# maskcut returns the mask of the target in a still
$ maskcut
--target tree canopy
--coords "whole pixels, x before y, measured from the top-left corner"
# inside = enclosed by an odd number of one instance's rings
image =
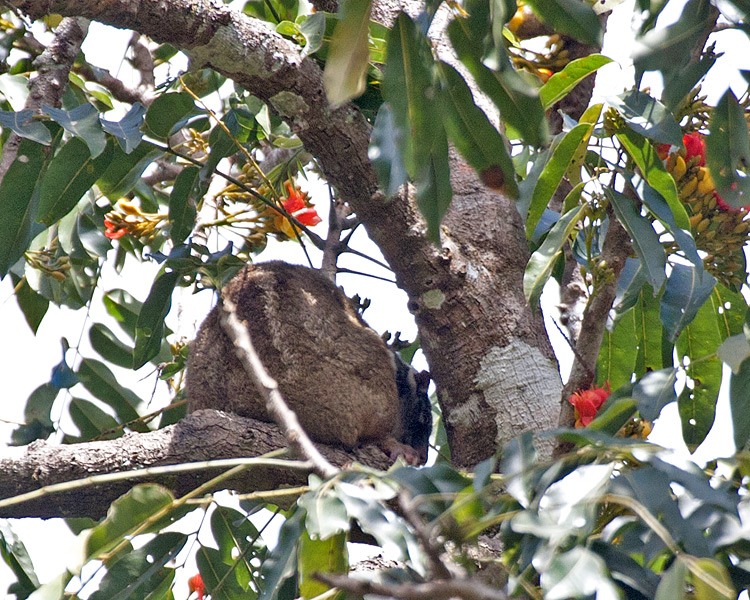
[[[182,598],[185,580],[198,598],[326,598],[348,594],[405,598],[735,598],[750,585],[747,485],[750,472],[750,338],[745,247],[750,235],[748,91],[721,90],[710,102],[701,86],[720,58],[713,42],[728,31],[749,35],[745,2],[688,0],[674,24],[658,22],[667,3],[638,0],[633,88],[599,101],[591,98],[598,71],[613,61],[600,51],[619,1],[539,0],[523,1],[251,0],[229,4],[208,0],[8,0],[0,20],[0,208],[0,277],[9,279],[30,330],[44,329],[50,303],[86,312],[100,303],[120,329],[91,320],[87,334],[93,354],[65,346],[62,361],[23,402],[25,415],[0,463],[0,554],[17,579],[7,590],[17,598]],[[389,339],[407,362],[422,348],[435,384],[433,455],[428,467],[394,466],[377,446],[309,448],[293,422],[281,417],[272,424],[209,410],[186,415],[183,377],[189,346],[165,325],[176,289],[218,289],[274,240],[318,249],[323,273],[333,280],[345,254],[364,255],[351,238],[362,227],[383,254],[363,259],[390,269],[418,325],[418,340]],[[677,403],[681,436],[690,451],[700,446],[713,426],[722,382],[728,389],[735,454],[702,467],[646,439],[664,406]],[[12,518],[62,516],[79,536],[82,549],[60,576],[42,586]],[[128,59],[138,83],[104,70],[80,52],[91,21],[132,31]],[[540,310],[542,290],[560,289],[554,321],[569,343],[574,363],[564,385]],[[146,265],[160,267],[144,299],[108,284],[101,268]],[[155,409],[118,379],[119,368],[170,382],[170,405]],[[368,542],[387,553],[376,570],[350,569],[349,542]],[[301,182],[314,174],[327,186],[328,198],[310,197]],[[664,89],[657,93],[643,84],[646,73],[660,73]],[[263,535],[272,519],[283,520],[277,541]],[[187,72],[156,73],[187,56]],[[329,202],[325,237],[310,229],[320,223]],[[236,503],[212,494],[235,489]],[[203,514],[197,530],[181,519]],[[184,566],[194,555],[198,574]]]

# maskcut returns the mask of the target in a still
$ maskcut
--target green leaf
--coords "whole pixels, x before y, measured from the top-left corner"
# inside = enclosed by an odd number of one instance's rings
[[[326,539],[349,530],[349,519],[344,505],[336,495],[318,489],[302,496],[297,503],[306,510],[306,530],[313,539]]]
[[[494,127],[485,114],[475,103],[470,89],[461,75],[453,67],[442,61],[437,61],[437,67],[441,78],[445,110],[444,125],[450,139],[467,161],[480,175],[485,184],[492,182],[501,184],[489,186],[495,188],[502,188],[510,197],[517,198],[518,192],[513,165],[506,148],[507,142],[502,134]]]
[[[667,368],[656,371],[648,372],[636,382],[631,393],[632,397],[637,400],[640,416],[647,421],[654,421],[659,415],[663,407],[667,404],[677,400],[676,393],[674,387],[676,381],[677,369],[673,368]]]
[[[603,29],[598,17],[592,8],[586,3],[574,0],[531,0],[529,4],[537,15],[548,25],[558,33],[571,36],[591,46],[601,48],[603,36]]]
[[[158,157],[162,155],[163,151],[152,144],[144,141],[133,151],[129,154],[125,154],[119,147],[114,148],[114,156],[109,166],[104,172],[96,183],[102,193],[114,201],[126,195],[136,186],[147,167]]]
[[[237,563],[233,560],[225,561],[221,551],[201,545],[196,554],[196,561],[204,584],[212,600],[254,600],[257,596],[246,586],[242,586],[237,580]]]
[[[750,143],[747,124],[744,115],[744,110],[739,104],[731,89],[728,89],[712,112],[710,123],[710,135],[706,138],[707,164],[716,186],[717,191],[725,203],[736,209],[750,205],[750,179],[746,172],[750,162]]]
[[[171,225],[170,236],[175,246],[183,243],[193,230],[197,213],[196,204],[194,193],[199,180],[200,171],[199,167],[188,166],[181,171],[175,180],[169,201],[169,221]]]
[[[167,139],[173,131],[183,124],[187,118],[200,112],[197,108],[191,96],[185,92],[179,93],[167,93],[160,96],[149,106],[145,119],[144,132],[150,136],[159,139]]]
[[[155,484],[143,484],[136,486],[112,503],[107,512],[107,516],[102,522],[92,529],[86,540],[86,552],[87,560],[91,560],[109,552],[122,542],[125,537],[130,535],[141,528],[143,522],[171,504],[174,500],[173,496],[167,489]],[[154,522],[148,531],[152,531],[156,525]]]
[[[298,553],[299,589],[301,598],[313,598],[329,590],[329,586],[315,579],[314,574],[321,573],[346,574],[349,569],[346,534],[342,533],[331,536],[326,539],[312,539],[306,529],[300,538]]]
[[[655,600],[684,600],[686,596],[686,589],[687,567],[682,559],[678,556],[670,567],[663,573],[661,582],[656,590]]]
[[[624,397],[618,398],[611,402],[607,402],[607,406],[603,408],[593,421],[589,424],[588,428],[605,432],[611,435],[615,435],[628,421],[634,413],[636,409],[636,402],[633,398]]]
[[[172,293],[180,275],[176,270],[161,275],[154,281],[148,297],[141,308],[135,328],[135,347],[133,357],[133,369],[138,369],[159,353],[164,333],[164,320],[171,307]]]
[[[641,174],[653,189],[665,199],[671,210],[677,228],[690,231],[690,225],[686,210],[679,199],[674,179],[664,166],[659,158],[653,145],[649,140],[629,127],[616,133],[616,137],[637,165]]]
[[[34,111],[30,109],[26,109],[16,112],[0,111],[0,127],[6,128],[10,129],[18,135],[29,140],[45,145],[50,145],[52,140],[50,132],[41,122],[33,120]]]
[[[325,13],[318,12],[306,17],[304,21],[299,25],[299,30],[305,40],[305,45],[301,52],[301,57],[303,58],[316,52],[323,45],[323,38],[326,27],[326,18]]]
[[[38,203],[38,183],[44,172],[46,154],[43,146],[22,138],[18,151],[16,160],[11,164],[0,185],[0,204],[3,208],[3,215],[0,221],[0,278],[4,277],[15,262],[23,255],[31,241],[43,228],[35,223]]]
[[[686,373],[692,380],[683,390],[678,399],[678,405],[682,426],[683,438],[691,452],[702,442],[713,424],[715,416],[715,409],[722,377],[722,364],[714,355],[721,340],[716,316],[710,303],[705,303],[699,310],[692,323],[685,328],[677,339],[676,348],[681,365],[687,363]]]
[[[667,281],[664,293],[661,300],[661,307],[660,316],[669,340],[674,341],[683,329],[692,322],[700,308],[704,306],[713,291],[716,281],[709,273],[703,273],[702,279],[695,267],[679,264],[673,265],[672,271]]]
[[[686,563],[690,572],[696,600],[734,600],[738,597],[726,567],[716,560],[709,558],[694,558]]]
[[[44,105],[42,110],[67,131],[74,136],[81,138],[89,148],[92,160],[97,158],[104,150],[107,143],[106,136],[100,122],[98,112],[94,106],[87,103],[68,111]]]
[[[563,70],[554,74],[542,87],[539,92],[544,109],[549,109],[572,91],[578,83],[603,66],[612,62],[611,58],[595,53],[582,58],[573,60],[566,65]]]
[[[633,309],[617,320],[612,332],[605,330],[603,335],[596,366],[597,382],[600,386],[608,381],[612,389],[616,389],[629,382],[635,369],[636,359],[632,344],[636,334],[636,310]]]
[[[720,334],[723,340],[730,336],[737,334],[742,333],[748,308],[747,302],[742,294],[729,289],[725,287],[721,284],[717,283],[711,297],[711,301],[718,319],[719,328]]]
[[[606,188],[605,192],[613,207],[617,218],[631,237],[633,247],[645,268],[647,279],[654,289],[660,289],[665,278],[666,254],[653,227],[652,223],[645,217],[640,212],[634,201],[628,197],[610,188]]]
[[[82,196],[87,192],[109,165],[113,157],[113,143],[111,142],[96,158],[92,158],[88,146],[79,138],[73,137],[64,145],[51,161],[41,183],[37,220],[49,226],[56,222],[76,207]]]
[[[369,64],[368,36],[371,4],[370,0],[343,0],[339,3],[340,19],[336,27],[329,47],[323,76],[324,86],[329,102],[334,108],[358,96],[365,90],[367,69]]]
[[[682,145],[682,131],[671,112],[662,104],[648,94],[632,89],[621,94],[607,99],[607,103],[618,111],[630,128],[636,132],[656,142],[678,146]]]
[[[77,374],[86,389],[98,399],[113,408],[120,422],[124,423],[133,421],[139,417],[136,407],[141,406],[141,400],[136,394],[118,383],[116,378],[107,366],[100,362],[92,359],[83,359],[78,369]],[[132,424],[132,428],[137,431],[146,432],[149,428],[137,421]]]
[[[417,205],[427,224],[427,238],[437,244],[440,244],[440,225],[452,199],[452,190],[450,180],[450,165],[448,151],[448,146],[444,131],[440,129],[436,134],[437,139],[430,154],[427,170],[422,172],[415,180]]]
[[[529,507],[534,496],[534,488],[535,482],[534,470],[538,456],[533,444],[533,439],[530,433],[525,433],[520,436],[511,440],[503,447],[499,472],[507,478],[507,492],[525,508]]]
[[[706,49],[701,57],[699,61],[688,64],[687,66],[677,71],[670,77],[665,77],[661,100],[668,110],[674,111],[699,82],[714,65],[718,57],[717,55],[711,54]]]
[[[534,189],[526,220],[526,237],[530,239],[541,216],[559,185],[566,171],[578,149],[581,142],[593,132],[593,124],[582,123],[576,126],[568,132],[562,135],[562,139],[554,148],[551,155],[539,177]]]
[[[737,451],[744,449],[750,437],[750,419],[747,418],[750,413],[750,378],[750,360],[746,359],[750,356],[750,345],[746,350],[747,352],[745,360],[743,360],[738,370],[733,372],[730,377],[729,390],[729,398],[734,434],[734,441]],[[748,345],[746,339],[744,344]]]
[[[9,521],[2,519],[0,523],[0,555],[16,577],[16,594],[18,598],[25,598],[35,590],[40,584],[30,557],[23,542],[13,530]]]
[[[261,567],[261,573],[263,584],[259,600],[276,600],[279,592],[286,581],[295,574],[297,550],[298,543],[304,529],[305,510],[298,508],[284,523],[280,529],[278,543],[269,556],[263,563]]]
[[[524,294],[533,311],[537,307],[542,291],[552,272],[553,267],[558,257],[562,251],[562,247],[569,238],[585,210],[585,206],[581,206],[563,215],[552,228],[544,241],[537,251],[533,253],[527,265],[523,278]]]
[[[186,535],[178,532],[166,532],[158,535],[140,548],[130,551],[114,563],[109,565],[106,573],[99,584],[99,589],[90,596],[90,600],[126,600],[136,598],[153,598],[152,593],[158,597],[171,587],[174,579],[174,569],[165,566],[180,553],[188,538]]]
[[[120,121],[116,122],[109,121],[102,119],[101,124],[104,130],[112,135],[116,138],[122,149],[126,154],[130,154],[140,143],[143,135],[141,130],[146,112],[146,108],[137,101]]]
[[[94,323],[89,330],[89,340],[94,350],[100,354],[104,359],[111,363],[124,368],[131,368],[133,363],[133,349],[128,346],[119,340],[118,336],[105,325],[98,323]]]
[[[393,196],[401,186],[407,182],[408,178],[399,146],[400,141],[396,138],[401,134],[395,125],[389,103],[385,102],[381,106],[378,111],[372,131],[368,153],[369,158],[377,175],[380,187],[388,198]]]
[[[45,298],[32,289],[25,278],[22,279],[11,272],[12,285],[15,290],[15,297],[19,307],[23,314],[26,321],[33,333],[37,332],[39,326],[49,307],[49,300]]]
[[[502,57],[503,65],[499,71],[493,71],[483,64],[480,44],[471,38],[464,19],[455,19],[448,24],[448,31],[451,42],[459,58],[473,77],[479,87],[498,106],[503,121],[518,131],[526,144],[538,147],[546,145],[548,136],[547,120],[537,89],[532,86],[511,67],[506,56]]]
[[[80,398],[73,398],[69,405],[70,416],[76,426],[80,432],[80,440],[83,441],[99,438],[103,432],[108,431],[112,432],[105,439],[113,439],[122,435],[122,431],[118,429],[118,424],[116,419],[91,402]]]

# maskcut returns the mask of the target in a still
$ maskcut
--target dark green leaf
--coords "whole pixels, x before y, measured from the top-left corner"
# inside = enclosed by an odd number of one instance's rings
[[[11,164],[0,185],[0,204],[3,208],[3,216],[0,220],[0,278],[4,277],[12,266],[26,251],[29,243],[43,228],[35,223],[38,203],[38,181],[43,175],[46,155],[43,146],[22,138],[18,151],[17,159]]]
[[[612,62],[611,58],[595,53],[582,58],[573,60],[566,65],[563,70],[554,74],[538,91],[544,108],[548,109],[567,95],[585,78],[603,66]]]
[[[144,171],[163,151],[157,148],[152,144],[143,141],[131,154],[126,154],[119,148],[115,148],[113,160],[96,183],[102,193],[114,201],[127,194],[135,187]]]
[[[631,310],[616,321],[613,331],[605,331],[603,335],[596,366],[597,381],[600,386],[608,381],[612,389],[616,389],[629,382],[635,369],[636,355],[633,351],[633,341],[636,337],[636,310]]]
[[[661,582],[656,591],[655,600],[684,600],[686,597],[686,586],[687,568],[682,559],[678,556],[671,566],[666,570],[662,576]]]
[[[186,535],[178,532],[166,532],[158,535],[142,547],[129,552],[117,560],[113,565],[109,565],[106,573],[99,584],[99,589],[90,596],[91,600],[126,600],[136,598],[147,598],[151,593],[170,588],[174,578],[174,569],[165,567],[167,563],[173,560],[179,553],[188,539]]]
[[[138,315],[141,311],[142,303],[124,290],[116,289],[105,294],[103,301],[109,315],[113,317],[120,325],[127,334],[133,339],[135,338],[135,331]]]
[[[526,144],[539,147],[546,144],[548,136],[547,121],[544,109],[540,100],[538,90],[533,87],[510,66],[507,57],[503,57],[503,65],[499,72],[491,70],[483,64],[480,49],[470,36],[462,19],[454,19],[448,26],[449,37],[460,59],[474,78],[479,87],[499,108],[503,121],[517,130]]]
[[[595,430],[602,431],[614,436],[629,420],[636,410],[636,401],[628,397],[620,397],[607,402],[601,409],[594,420],[589,424],[588,428]]]
[[[15,297],[19,307],[24,315],[26,322],[35,334],[39,326],[49,307],[49,301],[31,288],[25,278],[21,279],[11,272],[11,277],[15,292]]]
[[[298,502],[300,506],[306,510],[306,530],[313,539],[326,539],[338,534],[349,530],[349,519],[344,505],[337,496],[320,490],[303,495]]]
[[[603,28],[598,16],[588,4],[574,0],[533,0],[528,3],[545,23],[557,32],[571,36],[591,46],[601,47],[603,36]]]
[[[140,406],[141,401],[135,393],[119,384],[116,378],[106,365],[93,359],[83,359],[78,370],[78,375],[85,388],[99,400],[112,407],[121,423],[130,422],[139,417],[136,407]],[[143,432],[148,431],[147,427],[138,421],[132,424],[134,430]]]
[[[40,122],[33,120],[34,113],[30,108],[16,112],[0,111],[0,127],[6,128],[10,129],[20,136],[41,144],[48,145],[52,142],[52,138],[49,130]]]
[[[52,160],[41,182],[40,197],[37,220],[48,226],[59,220],[74,208],[82,197],[103,173],[113,158],[113,143],[111,142],[93,159],[88,147],[79,137],[72,137],[59,151]]]
[[[616,96],[607,98],[608,105],[616,108],[630,128],[647,138],[657,142],[678,146],[682,145],[682,132],[672,113],[663,105],[648,94],[633,89]]]
[[[663,407],[667,404],[678,399],[674,388],[677,372],[675,368],[666,368],[656,371],[652,371],[647,373],[637,381],[633,388],[632,397],[637,400],[640,416],[647,421],[654,421],[659,415]]]
[[[371,135],[368,155],[377,175],[380,186],[387,197],[393,196],[397,191],[408,179],[408,175],[405,169],[399,146],[400,140],[396,139],[400,132],[395,126],[389,104],[387,102],[382,104],[377,114]]]
[[[677,339],[676,348],[681,365],[687,363],[686,373],[692,380],[683,390],[678,399],[678,406],[682,424],[683,439],[692,452],[704,440],[714,421],[716,404],[722,377],[722,364],[714,355],[721,341],[716,315],[710,303],[705,303],[698,311],[693,321],[682,332]],[[705,279],[709,274],[703,274]]]
[[[142,127],[146,112],[146,108],[137,101],[119,122],[113,122],[102,119],[101,124],[105,132],[112,134],[116,138],[122,149],[126,154],[130,154],[139,144],[142,138],[141,125]]]
[[[83,104],[71,110],[67,111],[44,105],[42,110],[72,135],[82,139],[89,148],[92,160],[97,158],[104,150],[107,143],[106,136],[100,122],[98,112],[92,104]]]
[[[750,205],[750,178],[746,172],[750,164],[750,141],[748,137],[748,128],[744,115],[744,110],[739,104],[731,89],[728,89],[712,112],[710,124],[710,134],[706,139],[707,163],[719,194],[724,202],[735,209]]]
[[[253,600],[258,596],[250,589],[240,584],[237,579],[237,567],[234,560],[225,561],[221,551],[205,546],[201,546],[196,553],[196,561],[204,584],[212,599],[219,600]]]
[[[177,126],[183,123],[185,119],[199,112],[193,100],[189,94],[183,93],[167,93],[160,96],[152,103],[148,109],[145,119],[144,131],[149,135],[158,139],[167,139]]]
[[[80,439],[83,441],[99,438],[104,431],[112,431],[105,439],[112,439],[121,436],[122,432],[118,427],[117,421],[110,415],[91,402],[80,398],[73,398],[69,405],[69,410],[71,419],[80,432]]]
[[[195,196],[194,194],[200,173],[199,167],[188,166],[183,169],[176,178],[169,200],[169,220],[171,224],[170,237],[175,245],[181,244],[192,232],[197,213]]]
[[[741,363],[738,373],[732,373],[730,378],[729,397],[734,433],[734,438],[735,446],[738,451],[744,449],[750,437],[750,403],[750,360],[746,359]]]
[[[329,102],[333,107],[338,106],[359,95],[364,91],[366,84],[366,75],[369,62],[368,38],[371,0],[343,0],[339,3],[340,19],[335,29],[328,51],[324,74],[324,86]]]
[[[706,302],[710,296],[716,283],[715,279],[708,273],[703,273],[702,279],[695,267],[679,264],[674,264],[661,300],[660,317],[669,339],[673,342],[680,333],[695,317],[698,311]]]
[[[25,598],[37,589],[40,584],[30,557],[23,542],[16,534],[7,520],[1,520],[0,525],[0,555],[16,577],[17,593],[18,600]]]
[[[645,268],[647,279],[654,289],[660,289],[665,277],[666,254],[659,240],[659,236],[655,231],[651,222],[641,214],[634,201],[628,197],[610,188],[606,188],[605,192],[611,203],[618,219],[631,237],[633,247]]]
[[[417,205],[427,224],[427,238],[437,244],[440,244],[440,224],[450,204],[452,196],[452,190],[450,180],[450,165],[447,140],[441,127],[435,134],[436,138],[433,142],[433,146],[426,171],[422,171],[415,180]]]
[[[719,56],[705,50],[699,61],[688,64],[687,66],[676,72],[670,77],[666,77],[661,100],[668,110],[674,111],[686,97],[713,66]]]
[[[94,350],[100,354],[107,361],[124,368],[131,368],[133,363],[133,349],[119,340],[118,338],[107,326],[100,323],[94,323],[89,330],[89,340]]]
[[[154,281],[148,297],[144,303],[138,316],[135,331],[135,347],[133,357],[133,369],[138,369],[152,358],[157,355],[161,347],[164,333],[164,320],[171,307],[172,293],[180,275],[175,270],[161,275]]]
[[[650,141],[632,129],[628,128],[616,133],[616,137],[637,165],[641,174],[653,189],[663,197],[669,206],[674,217],[674,221],[677,228],[690,231],[690,226],[686,210],[679,199],[674,179],[664,166],[659,158],[653,145]]]
[[[533,436],[529,433],[525,433],[506,444],[503,448],[499,472],[506,477],[508,491],[519,504],[525,508],[529,506],[533,497],[536,480],[534,467],[536,466],[537,454],[533,444]]]
[[[322,46],[324,33],[326,28],[326,18],[325,13],[318,12],[308,16],[300,25],[299,29],[305,40],[305,45],[301,52],[301,57],[305,57],[314,53]]]
[[[535,310],[544,287],[550,276],[555,262],[562,251],[562,247],[569,238],[585,209],[585,205],[573,210],[562,216],[552,228],[542,244],[537,251],[533,253],[527,265],[524,275],[524,294],[532,309]]]
[[[461,75],[451,66],[444,62],[440,61],[436,64],[443,83],[443,95],[445,109],[444,122],[449,138],[473,168],[477,171],[484,182],[491,187],[503,189],[508,195],[514,198],[518,195],[514,169],[506,148],[507,143],[503,135],[494,127],[485,114],[475,103],[470,89]],[[500,178],[500,185],[489,185],[494,183]]]
[[[304,530],[305,511],[298,508],[283,524],[279,533],[278,543],[269,556],[263,563],[261,569],[264,584],[258,600],[276,600],[284,582],[295,574],[298,541]]]

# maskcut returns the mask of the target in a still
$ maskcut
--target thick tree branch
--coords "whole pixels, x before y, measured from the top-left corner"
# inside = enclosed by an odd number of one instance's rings
[[[59,446],[38,441],[26,447],[6,449],[0,459],[0,496],[9,498],[54,484],[81,479],[99,474],[114,473],[151,467],[225,458],[260,456],[288,445],[287,440],[276,425],[212,410],[202,410],[190,415],[178,423],[153,432],[142,434],[131,433],[115,440],[92,442]],[[226,469],[209,469],[193,473],[167,474],[146,478],[112,482],[45,496],[28,502],[0,509],[0,518],[35,517],[102,517],[111,502],[131,488],[134,483],[153,482],[163,485],[181,496]],[[270,490],[306,483],[306,473],[279,468],[251,468],[221,485],[243,492]],[[392,462],[384,452],[374,445],[363,446],[350,452],[320,444],[319,448],[326,459],[338,467],[355,461],[380,469],[386,469]]]

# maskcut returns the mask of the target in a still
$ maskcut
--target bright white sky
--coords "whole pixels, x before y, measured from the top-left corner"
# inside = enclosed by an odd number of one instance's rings
[[[5,401],[0,406],[0,440],[6,441],[15,424],[23,420],[22,402],[39,385],[61,357],[60,338],[65,336],[73,347],[79,345],[84,356],[98,358],[87,342],[88,321],[84,311],[72,311],[51,306],[35,338],[15,303],[9,277],[0,283],[0,318],[6,344],[0,346],[0,370],[6,383]],[[344,275],[338,279],[350,296],[356,293],[373,300],[372,306],[365,315],[371,326],[379,331],[402,331],[404,339],[412,339],[417,331],[406,307],[406,295],[393,285],[364,277]],[[633,38],[629,25],[634,1],[630,0],[615,9],[610,19],[603,53],[617,61],[601,70],[595,93],[601,97],[619,93],[632,86],[633,72],[629,57]],[[59,574],[65,567],[65,540],[72,537],[62,521],[47,522],[40,528],[39,519],[13,521],[13,526],[27,545],[39,576],[46,581]],[[750,45],[742,33],[727,31],[717,35],[717,50],[727,52],[713,71],[703,91],[710,94],[709,102],[717,100],[730,83],[738,96],[744,92],[746,85],[736,69],[750,69]],[[95,65],[109,69],[113,74],[126,71],[121,60],[131,34],[93,24],[83,50]],[[190,339],[199,323],[213,304],[212,294],[204,292],[196,296],[184,292],[176,296],[168,324],[177,334]],[[148,265],[126,270],[122,275],[105,272],[102,286],[106,290],[122,287],[141,300],[145,299],[158,265]],[[731,435],[727,435],[726,427],[729,422],[727,402],[720,402],[717,418],[722,425],[713,431],[708,454],[719,455],[732,453]],[[154,388],[154,374],[145,368],[137,374],[123,370],[117,372],[121,382],[127,382],[142,398],[148,398]],[[304,263],[304,256],[297,245],[272,243],[260,259],[282,258],[290,262]],[[674,439],[668,432],[675,426],[676,406],[665,408],[661,426],[653,432],[659,443],[668,444]],[[566,375],[570,367],[571,355],[554,326],[548,323],[548,329],[560,359],[562,372]],[[327,211],[327,194],[321,185],[311,182],[310,189],[322,214]],[[679,17],[682,1],[672,0],[664,12],[664,24]],[[389,276],[368,263],[344,261],[343,267]],[[374,256],[379,256],[376,248],[360,231],[355,247]],[[105,323],[118,332],[118,327],[99,310],[99,303],[94,301],[91,319]],[[550,289],[544,294],[543,305],[553,315],[556,290]],[[168,398],[165,384],[159,382],[154,409]],[[10,575],[4,564],[0,564],[0,589],[5,589]],[[187,597],[187,589],[177,588],[176,598]],[[661,82],[654,80],[647,83],[656,91]],[[310,251],[319,266],[318,253],[311,247]],[[325,226],[319,225],[319,234],[325,234]],[[77,360],[70,352],[69,363]]]

